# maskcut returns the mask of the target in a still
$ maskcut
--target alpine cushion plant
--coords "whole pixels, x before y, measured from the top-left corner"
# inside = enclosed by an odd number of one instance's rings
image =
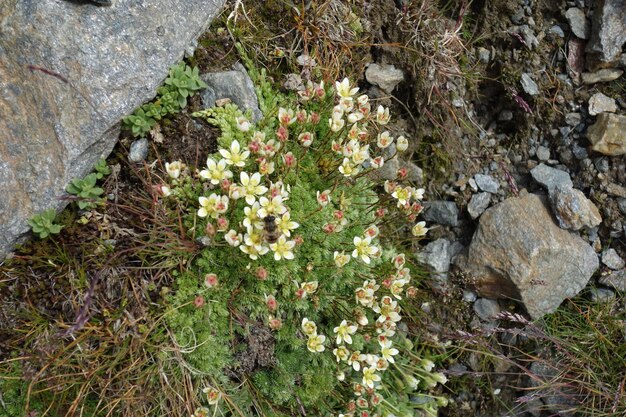
[[[179,275],[167,323],[175,334],[187,368],[192,371],[201,401],[194,415],[206,415],[211,406],[217,415],[242,415],[292,416],[301,414],[327,416],[411,416],[418,407],[433,415],[445,398],[426,395],[425,391],[446,380],[443,374],[433,372],[429,359],[412,352],[413,344],[398,325],[402,319],[403,305],[416,291],[412,277],[415,266],[383,236],[399,220],[411,228],[422,208],[423,190],[393,180],[378,185],[372,174],[384,164],[383,150],[389,158],[406,146],[404,137],[396,149],[385,125],[390,121],[389,110],[380,106],[373,112],[371,102],[346,80],[335,83],[335,89],[311,82],[295,97],[285,97],[266,86],[260,91],[261,108],[270,109],[269,103],[279,103],[257,127],[232,103],[193,114],[222,128],[218,152],[207,157],[206,166],[193,170],[176,161],[168,163],[161,188],[165,207],[184,207],[183,227],[203,245],[194,261]],[[420,222],[414,229],[415,239],[424,235],[427,230]]]

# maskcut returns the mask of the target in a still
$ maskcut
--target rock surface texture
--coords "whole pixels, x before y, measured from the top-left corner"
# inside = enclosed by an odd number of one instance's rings
[[[595,10],[593,16],[593,29],[590,40],[586,47],[588,55],[588,60],[592,67],[598,67],[610,65],[619,60],[622,51],[622,47],[626,41],[626,0],[597,0],[595,3]]]
[[[521,302],[534,319],[555,310],[565,298],[572,297],[582,290],[599,266],[598,258],[591,247],[578,236],[558,227],[543,197],[523,192],[516,198],[510,198],[486,211],[481,217],[478,228],[473,237],[467,256],[457,263],[474,279],[480,295],[491,298],[510,298]]]
[[[607,113],[598,115],[596,123],[589,128],[587,133],[589,140],[592,144],[592,149],[597,152],[607,155],[617,156],[626,154],[626,116]]]
[[[144,102],[154,97],[156,89],[163,81],[171,65],[182,58],[184,53],[218,13],[225,0],[116,0],[111,7],[100,7],[87,3],[50,0],[8,0],[0,3],[0,126],[3,136],[0,145],[0,182],[3,186],[3,195],[0,199],[0,259],[10,251],[18,238],[29,229],[25,221],[48,207],[61,208],[65,203],[59,198],[70,179],[87,175],[99,158],[108,155],[117,140],[120,120]]]

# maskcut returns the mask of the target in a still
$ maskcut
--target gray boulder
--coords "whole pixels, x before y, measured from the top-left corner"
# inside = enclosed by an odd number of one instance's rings
[[[63,1],[9,0],[0,3],[0,130],[3,134],[0,146],[0,181],[5,189],[0,202],[0,258],[10,251],[18,238],[28,231],[27,220],[37,213],[51,207],[59,209],[67,203],[59,199],[70,180],[87,174],[99,159],[109,154],[118,137],[120,120],[140,105],[154,97],[157,89],[167,75],[170,66],[182,58],[185,51],[204,30],[220,10],[225,0],[144,0],[140,1],[116,0],[111,7],[98,7],[91,4]]]
[[[247,73],[246,69],[239,62],[233,66],[233,70],[205,74],[201,76],[202,80],[209,86],[201,95],[203,106],[206,108],[214,107],[217,100],[225,98],[230,99],[234,103],[244,112],[248,110],[252,110],[252,121],[256,123],[262,119],[263,115],[259,107],[254,85]]]
[[[544,197],[523,192],[517,197],[508,199],[484,212],[477,228],[466,256],[458,256],[454,262],[474,280],[478,294],[488,298],[507,298],[517,300],[523,304],[530,315],[535,319],[554,311],[565,298],[572,297],[582,290],[599,266],[598,258],[591,246],[578,236],[560,228],[556,224]]]
[[[587,55],[587,61],[593,69],[603,66],[611,65],[619,61],[623,46],[626,41],[626,0],[596,0],[595,5],[592,23],[592,31],[590,40],[586,47]]]

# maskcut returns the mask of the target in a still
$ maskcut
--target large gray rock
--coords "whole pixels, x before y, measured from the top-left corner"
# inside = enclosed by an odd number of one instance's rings
[[[66,204],[59,199],[70,180],[87,174],[98,159],[109,154],[118,137],[120,120],[144,102],[154,97],[156,89],[163,81],[171,65],[178,61],[219,11],[225,0],[116,0],[111,7],[98,7],[87,3],[50,0],[0,0],[0,133],[0,183],[4,186],[0,201],[0,258],[11,250],[18,237],[28,231],[27,220],[37,213],[49,207],[60,208]]]
[[[591,38],[586,48],[588,65],[593,69],[603,66],[612,65],[619,61],[623,46],[626,41],[626,0],[596,0],[593,16]]]
[[[520,301],[534,319],[554,311],[565,298],[572,297],[582,290],[599,266],[598,258],[591,246],[578,236],[558,227],[543,197],[523,192],[516,198],[510,198],[483,213],[466,256],[457,258],[455,262],[472,278],[480,295],[489,298],[508,298]]]
[[[263,115],[259,107],[254,85],[243,65],[236,63],[233,67],[234,70],[203,74],[201,78],[209,87],[202,93],[201,97],[204,108],[214,107],[217,100],[225,98],[230,99],[234,103],[244,112],[248,110],[252,110],[252,121],[256,123],[262,119]]]

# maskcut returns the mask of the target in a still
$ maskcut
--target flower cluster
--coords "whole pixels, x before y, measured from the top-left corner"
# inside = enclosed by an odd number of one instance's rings
[[[398,328],[403,315],[402,301],[415,295],[417,288],[411,285],[411,266],[404,255],[391,248],[384,238],[390,210],[412,223],[411,233],[421,238],[429,231],[424,222],[415,223],[422,209],[423,189],[403,183],[407,173],[399,171],[394,181],[386,181],[380,195],[374,186],[376,170],[409,147],[405,136],[394,137],[389,109],[372,102],[346,79],[329,87],[309,81],[296,100],[277,101],[272,114],[257,126],[231,106],[198,113],[228,133],[219,139],[219,150],[207,158],[206,165],[195,172],[177,161],[165,165],[168,176],[164,201],[194,201],[185,223],[188,232],[208,248],[201,253],[204,287],[188,294],[187,303],[195,299],[196,312],[218,312],[210,320],[230,315],[229,323],[223,326],[223,335],[246,334],[248,329],[231,329],[241,323],[263,323],[275,338],[276,372],[258,379],[266,389],[278,383],[270,378],[291,373],[281,367],[297,368],[302,373],[313,372],[304,365],[321,364],[296,390],[307,386],[318,395],[302,396],[315,411],[324,390],[342,386],[350,399],[331,405],[317,416],[343,411],[343,416],[380,416],[394,400],[383,397],[393,379],[404,378],[417,388],[413,359],[406,356],[406,337]],[[215,404],[227,389],[206,388],[209,405]],[[294,411],[303,406],[282,398],[284,409]],[[427,370],[419,374],[420,381],[437,381]],[[196,417],[203,415],[206,409],[197,409]],[[214,272],[220,266],[219,280]]]

